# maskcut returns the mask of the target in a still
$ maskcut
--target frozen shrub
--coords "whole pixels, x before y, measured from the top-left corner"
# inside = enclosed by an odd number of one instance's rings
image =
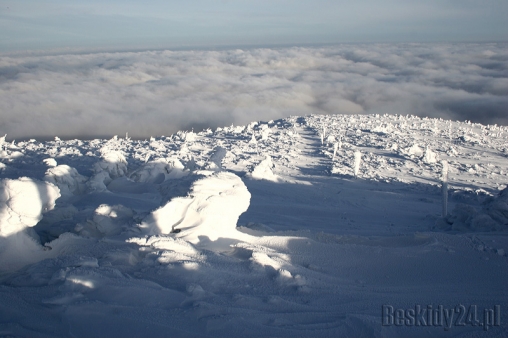
[[[99,162],[94,165],[94,169],[96,173],[103,171],[107,172],[112,179],[123,176],[127,173],[127,161],[124,155],[119,151],[115,151],[107,149],[102,149],[101,151],[103,160]]]
[[[44,180],[58,186],[62,195],[67,195],[79,194],[84,192],[85,188],[86,177],[79,174],[76,169],[71,167],[67,165],[57,165],[59,166],[52,167],[47,170],[45,174]]]
[[[277,182],[278,180],[278,176],[274,174],[272,170],[275,166],[272,161],[270,156],[267,155],[266,158],[257,165],[255,167],[251,173],[250,172],[248,176],[253,179],[262,180],[267,180]]]

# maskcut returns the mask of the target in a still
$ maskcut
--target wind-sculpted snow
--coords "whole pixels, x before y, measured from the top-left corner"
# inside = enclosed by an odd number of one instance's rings
[[[276,182],[278,180],[276,175],[272,172],[272,168],[274,168],[274,166],[269,155],[267,157],[254,167],[253,171],[251,172],[249,177],[254,179],[275,181]]]
[[[453,308],[459,305],[477,305],[479,310],[508,306],[506,293],[508,234],[507,187],[508,127],[409,116],[410,115],[313,115],[194,131],[180,131],[172,135],[141,140],[115,137],[109,139],[2,142],[0,160],[0,333],[7,336],[144,336],[241,337],[437,336],[505,336],[508,316],[502,311],[500,324],[485,331],[483,326],[439,326],[381,326],[381,307],[387,303],[399,308],[415,305]],[[442,208],[444,194],[448,208]]]
[[[5,179],[0,182],[0,202],[1,206],[0,215],[0,236],[7,237],[22,231],[26,228],[35,226],[42,218],[42,213],[53,209],[55,205],[55,201],[60,195],[59,189],[56,186],[49,183],[24,177],[17,180]]]
[[[268,120],[282,118],[289,115],[381,113],[408,114],[487,123],[508,124],[508,49],[504,42],[478,44],[347,44],[317,48],[241,49],[218,51],[162,51],[73,54],[41,56],[0,56],[0,133],[15,139],[37,137],[51,139],[56,135],[67,138],[89,138],[128,134],[136,138],[171,134],[181,130],[212,128],[229,124],[244,125],[253,120]]]
[[[79,194],[83,192],[84,190],[86,178],[78,173],[77,170],[67,165],[60,165],[56,166],[56,161],[55,166],[48,169],[45,174],[44,179],[46,181],[54,184],[59,187],[61,195]]]
[[[56,199],[60,196],[59,189],[54,185],[49,183],[36,180],[29,178],[23,177],[17,180],[7,179],[3,179],[0,183],[0,273],[14,269],[18,269],[24,265],[39,260],[39,253],[43,250],[38,238],[37,234],[28,228],[33,227],[41,220],[44,213],[54,208]]]
[[[178,159],[168,159],[160,158],[148,162],[130,175],[130,178],[138,182],[147,182],[159,184],[163,182],[168,179],[177,179],[187,175],[189,172]]]
[[[220,238],[241,239],[243,235],[236,230],[238,218],[249,207],[250,194],[240,178],[232,173],[224,172],[216,172],[196,181],[192,186],[188,196],[175,198],[159,209],[151,213],[140,226],[143,229],[147,229],[150,234],[162,234],[177,233],[176,237],[181,238],[194,244],[213,242]]]

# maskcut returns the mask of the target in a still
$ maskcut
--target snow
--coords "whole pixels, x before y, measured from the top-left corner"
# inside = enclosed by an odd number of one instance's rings
[[[215,242],[220,238],[242,238],[242,235],[236,229],[238,218],[249,207],[250,194],[241,179],[234,173],[222,172],[208,173],[207,177],[195,181],[187,197],[174,198],[164,206],[149,215],[139,227],[147,230],[149,234],[162,234],[177,233],[176,238],[181,238],[193,244],[200,244],[210,242]]]
[[[506,296],[508,232],[508,161],[508,127],[385,114],[381,115],[310,115],[195,132],[180,131],[173,136],[137,140],[115,137],[109,140],[71,140],[3,142],[0,165],[0,333],[6,336],[139,336],[302,337],[371,336],[507,336]],[[445,332],[442,326],[383,326],[380,309],[387,304],[406,309],[418,304],[449,307],[477,305],[479,310],[501,305],[501,325],[484,330],[482,326],[454,326]],[[448,212],[442,215],[444,193]]]
[[[148,162],[139,169],[130,175],[131,179],[137,182],[147,182],[152,183],[159,184],[163,182],[168,179],[177,179],[182,177],[188,174],[185,170],[185,168],[179,159],[171,159],[160,158]]]
[[[267,180],[277,182],[278,180],[277,176],[273,173],[272,169],[274,168],[274,165],[272,161],[270,156],[267,156],[267,157],[255,166],[249,177],[254,179],[261,180]]]
[[[52,183],[59,187],[61,195],[81,194],[85,190],[85,186],[86,178],[78,173],[77,170],[67,165],[59,165],[57,166],[55,161],[55,166],[50,167],[46,172],[44,179],[47,182]]]
[[[15,180],[5,179],[0,182],[0,201],[2,207],[0,211],[0,235],[6,237],[24,230],[25,228],[35,226],[42,218],[42,213],[54,208],[56,199],[60,196],[59,189],[50,183],[40,181],[25,177]]]

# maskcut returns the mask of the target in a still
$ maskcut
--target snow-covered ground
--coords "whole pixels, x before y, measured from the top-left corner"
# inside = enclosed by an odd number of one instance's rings
[[[183,132],[142,141],[117,136],[109,140],[73,140],[0,142],[0,336],[252,336],[256,337],[403,336],[508,336],[508,189],[508,128],[409,116],[377,115],[315,115],[195,132]],[[413,322],[406,315],[404,327],[383,322],[383,305],[405,310],[434,307],[455,311],[450,326]],[[466,316],[460,327],[461,304],[467,312],[476,305],[478,322]],[[447,178],[447,218],[443,218],[442,181]]]

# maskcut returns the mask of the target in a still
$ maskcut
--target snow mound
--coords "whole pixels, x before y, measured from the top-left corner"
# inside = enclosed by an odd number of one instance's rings
[[[100,173],[102,171],[107,172],[112,179],[123,176],[127,173],[127,162],[125,157],[122,152],[118,151],[114,151],[107,149],[103,149],[101,150],[103,161],[98,162],[94,165],[94,169],[96,173]]]
[[[438,158],[437,159],[437,154],[431,150],[427,147],[423,156],[422,159],[425,164],[432,164],[437,162]]]
[[[479,211],[472,206],[460,203],[456,205],[450,216],[448,217],[447,222],[438,223],[437,227],[446,230],[465,231],[463,232],[477,231],[481,232],[490,231],[508,231],[508,188],[504,188],[497,197],[493,197],[487,200]]]
[[[150,161],[145,164],[139,169],[130,175],[130,180],[131,179],[137,182],[144,182],[148,183],[159,184],[163,182],[168,179],[177,179],[182,177],[188,175],[189,172],[184,170],[186,169],[179,159],[165,158],[160,158],[155,160]]]
[[[421,157],[424,155],[424,151],[416,144],[413,144],[412,146],[402,150],[402,154],[406,155],[410,157]]]
[[[122,230],[126,227],[134,215],[134,213],[131,209],[121,205],[115,205],[111,206],[106,204],[101,204],[95,211],[92,219],[83,224],[78,224],[76,228],[80,235],[89,236],[94,236],[100,238],[106,235],[115,235],[120,234]]]
[[[53,184],[59,187],[62,196],[75,195],[83,193],[85,188],[86,177],[79,174],[76,169],[71,167],[67,165],[58,165],[47,170],[45,174],[44,180]]]
[[[273,173],[272,169],[275,167],[270,156],[266,156],[266,158],[254,167],[253,171],[248,175],[250,178],[260,180],[265,180],[277,182],[278,180],[278,176]]]
[[[196,140],[197,138],[197,134],[192,131],[187,132],[185,131],[179,131],[175,134],[174,138],[177,140],[179,140],[187,142],[192,142]]]
[[[250,203],[250,194],[242,180],[234,174],[227,172],[215,172],[209,176],[199,180],[194,183],[188,196],[175,198],[162,207],[150,214],[139,227],[147,229],[149,234],[162,234],[175,233],[177,237],[195,244],[208,241],[215,241],[220,238],[239,238],[242,234],[236,230],[236,224],[240,215],[247,210]]]
[[[49,167],[56,167],[57,165],[57,161],[53,158],[48,158],[43,160],[43,163]]]
[[[9,179],[5,179],[0,182],[0,236],[6,237],[22,231],[28,227],[34,227],[42,218],[42,213],[54,208],[56,199],[60,197],[60,192],[57,186],[50,183],[43,182],[25,177],[15,180]]]
[[[101,148],[102,160],[94,164],[94,172],[96,173],[87,183],[90,190],[98,192],[107,191],[107,187],[106,186],[110,184],[112,180],[127,175],[127,162],[124,154],[120,151],[111,150],[106,147]]]
[[[391,125],[389,124],[382,124],[375,126],[371,131],[375,133],[387,135],[391,133],[393,133],[393,129]]]
[[[489,216],[499,224],[504,226],[504,229],[508,229],[508,187],[500,192],[499,196],[486,204],[485,210]]]
[[[96,191],[97,192],[101,192],[106,191],[108,190],[106,185],[108,185],[113,181],[107,172],[101,171],[93,176],[87,183],[88,189],[92,192]]]

